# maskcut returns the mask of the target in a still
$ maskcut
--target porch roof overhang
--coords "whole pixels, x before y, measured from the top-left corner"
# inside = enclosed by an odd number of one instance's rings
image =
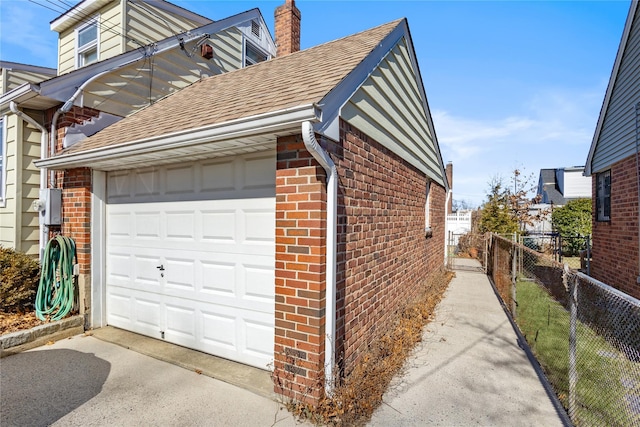
[[[130,141],[98,148],[64,154],[52,158],[35,161],[37,167],[61,170],[80,167],[87,167],[97,170],[110,171],[153,166],[241,154],[267,150],[275,147],[276,138],[301,132],[301,123],[305,121],[320,122],[321,110],[314,104],[307,104],[287,109],[238,119],[194,129],[185,130],[154,137]]]
[[[26,83],[0,96],[0,111],[8,110],[9,103],[13,101],[21,107],[38,110],[48,109],[68,101],[78,89],[88,82],[74,102],[75,106],[94,108],[116,116],[125,117],[140,109],[149,105],[206,77],[218,73],[215,64],[198,56],[188,57],[198,42],[222,31],[250,20],[264,21],[258,9],[253,9],[203,26],[178,36],[173,36],[162,40],[44,81],[36,85]]]

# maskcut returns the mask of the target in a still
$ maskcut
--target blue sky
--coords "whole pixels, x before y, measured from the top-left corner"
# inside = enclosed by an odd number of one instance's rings
[[[401,17],[407,17],[444,161],[452,161],[454,166],[453,198],[478,205],[485,199],[489,180],[501,175],[507,183],[511,171],[517,168],[537,177],[540,169],[583,165],[586,159],[630,4],[628,0],[589,1],[335,1],[300,0],[296,3],[302,14],[302,49],[358,32]],[[49,30],[49,22],[60,14],[42,6],[53,8],[58,1],[36,0],[0,0],[0,60],[55,67],[57,34]],[[256,7],[260,8],[273,34],[273,11],[282,1],[174,1],[174,3],[215,20]],[[65,8],[72,0],[62,2]]]

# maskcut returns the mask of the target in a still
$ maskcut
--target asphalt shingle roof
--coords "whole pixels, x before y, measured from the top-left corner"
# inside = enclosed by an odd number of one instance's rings
[[[233,120],[319,102],[334,88],[392,31],[400,24],[401,19],[360,33],[238,70],[206,78],[139,111],[65,150],[62,154],[70,154],[172,133],[226,122]]]

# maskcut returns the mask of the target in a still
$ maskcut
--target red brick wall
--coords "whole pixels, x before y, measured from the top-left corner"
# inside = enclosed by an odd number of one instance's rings
[[[416,296],[419,286],[430,272],[442,267],[444,261],[445,189],[439,185],[431,184],[430,200],[433,237],[425,238],[425,208],[427,180],[425,175],[391,152],[349,125],[342,124],[341,142],[322,140],[321,144],[331,155],[339,171],[338,205],[337,305],[336,356],[340,369],[348,373],[354,367],[370,343],[392,325],[395,313]],[[276,391],[294,399],[314,403],[322,396],[324,381],[325,295],[326,177],[324,171],[305,149],[301,136],[279,138],[276,183],[276,309],[275,365]]]
[[[640,286],[637,282],[637,278],[640,274],[638,263],[638,181],[635,156],[631,156],[612,165],[611,170],[611,213],[609,222],[602,222],[596,221],[597,213],[595,208],[597,175],[592,175],[592,205],[594,218],[593,225],[593,247],[592,252],[591,275],[595,278],[607,284],[640,299]]]
[[[90,275],[90,237],[91,215],[90,209],[91,205],[91,170],[87,167],[62,171],[56,171],[54,187],[62,189],[62,211],[63,223],[61,227],[52,228],[53,233],[60,232],[64,235],[73,238],[76,244],[76,250],[80,267],[80,274]],[[99,115],[99,111],[88,108],[73,107],[70,111],[59,116],[57,123],[56,153],[61,151],[66,128],[76,124],[80,124]],[[47,111],[48,127],[57,108]]]
[[[394,315],[417,295],[420,285],[429,273],[442,267],[444,262],[445,206],[445,189],[432,182],[430,190],[430,221],[433,231],[432,237],[425,239],[425,209],[427,178],[424,174],[378,143],[346,123],[341,123],[341,145],[342,155],[338,162],[340,176],[338,274],[337,357],[346,373],[350,372],[375,338],[386,332],[393,323]]]
[[[275,284],[276,288],[274,370],[276,381],[275,391],[298,401],[314,403],[322,396],[323,385],[324,341],[326,207],[325,174],[323,170],[305,149],[301,136],[278,138],[276,184],[276,251]]]

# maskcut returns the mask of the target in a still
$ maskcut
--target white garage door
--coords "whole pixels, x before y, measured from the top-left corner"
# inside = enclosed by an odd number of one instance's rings
[[[262,368],[273,360],[274,333],[275,195],[275,153],[270,153],[157,168],[109,173],[107,184],[107,237],[106,306],[108,324]]]

